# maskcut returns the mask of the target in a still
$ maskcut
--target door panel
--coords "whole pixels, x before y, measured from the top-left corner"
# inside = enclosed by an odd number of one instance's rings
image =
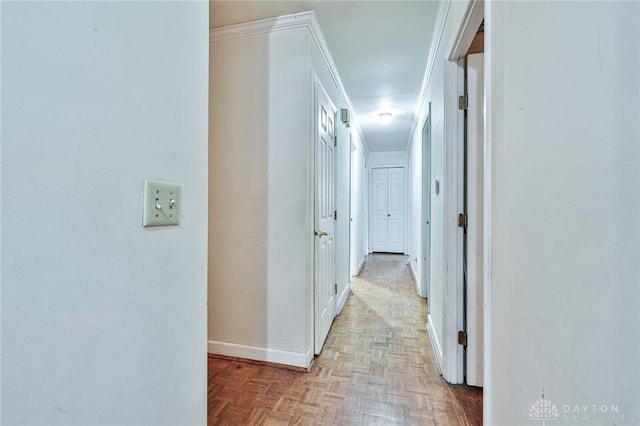
[[[404,172],[404,168],[389,168],[388,171],[388,251],[396,253],[404,253],[404,219],[405,212],[404,203],[405,199],[404,194],[404,187],[405,183]]]
[[[466,323],[467,337],[466,360],[466,376],[467,384],[475,386],[483,386],[483,231],[483,174],[484,164],[483,160],[484,106],[484,53],[468,55],[467,64],[467,88],[469,100],[467,114],[467,165],[466,200],[468,219],[468,226],[466,232]]]
[[[372,232],[372,251],[377,252],[384,252],[388,251],[388,218],[387,195],[387,169],[376,168],[372,170],[372,203],[373,209]]]
[[[315,116],[316,138],[315,189],[315,228],[314,232],[315,244],[315,275],[314,308],[315,314],[314,337],[314,353],[319,354],[326,339],[335,315],[335,223],[334,219],[335,201],[335,154],[334,149],[335,115],[336,111],[320,84],[316,82],[315,90],[316,98],[316,112]]]

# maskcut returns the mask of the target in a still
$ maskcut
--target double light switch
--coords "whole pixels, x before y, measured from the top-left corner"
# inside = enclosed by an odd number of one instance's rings
[[[165,182],[145,180],[144,187],[143,227],[171,226],[175,226],[179,225],[180,202],[180,185]]]

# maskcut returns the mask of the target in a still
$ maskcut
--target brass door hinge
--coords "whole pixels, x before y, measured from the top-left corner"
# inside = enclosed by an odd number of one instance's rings
[[[467,213],[460,213],[458,216],[458,226],[466,230],[468,225],[468,217]]]
[[[459,96],[459,103],[458,105],[460,110],[467,110],[468,108],[468,95],[467,94]]]
[[[464,331],[458,331],[458,344],[461,345],[466,348],[467,346],[467,333]]]

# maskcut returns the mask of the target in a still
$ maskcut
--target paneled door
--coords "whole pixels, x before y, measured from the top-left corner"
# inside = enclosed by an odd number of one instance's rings
[[[315,88],[316,101],[315,116],[316,137],[315,144],[315,205],[314,254],[315,275],[314,308],[315,312],[314,339],[314,348],[315,354],[319,354],[325,341],[335,316],[335,183],[335,117],[336,109],[332,104],[320,83],[316,81]]]
[[[371,181],[372,195],[371,203],[372,251],[377,252],[404,253],[405,215],[405,169],[401,167],[392,167],[390,168],[373,168]]]

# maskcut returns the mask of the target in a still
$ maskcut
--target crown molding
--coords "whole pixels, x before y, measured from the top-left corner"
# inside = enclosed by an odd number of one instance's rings
[[[451,1],[445,1],[440,4],[429,51],[429,55],[416,106],[416,111],[411,128],[409,139],[407,146],[407,151],[409,151],[413,142],[413,136],[418,126],[419,122],[425,118],[426,102],[427,92],[435,63],[443,36],[445,26],[451,5]]]
[[[315,12],[311,12],[311,16],[309,24],[309,29],[313,39],[320,52],[323,59],[329,70],[331,76],[351,115],[350,125],[352,129],[358,133],[360,141],[362,142],[367,152],[370,152],[370,148],[367,141],[362,132],[359,123],[355,114],[353,106],[342,82],[334,61],[331,54],[322,31],[316,17]]]
[[[215,28],[209,29],[209,38],[210,42],[267,33],[311,26],[311,21],[315,19],[315,13],[311,11],[264,19]]]
[[[369,153],[370,149],[359,124],[352,105],[343,84],[314,11],[298,13],[231,25],[223,27],[215,28],[209,30],[209,42],[215,42],[225,40],[299,28],[307,28],[309,31],[315,44],[318,48],[324,61],[328,68],[333,81],[351,113],[351,128],[358,133],[360,139]]]

